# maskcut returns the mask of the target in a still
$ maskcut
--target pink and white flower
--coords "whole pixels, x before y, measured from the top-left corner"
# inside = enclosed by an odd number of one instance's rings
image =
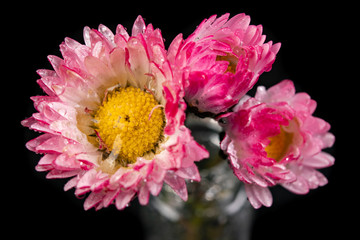
[[[137,195],[140,204],[144,205],[148,203],[150,193],[156,196],[162,188],[164,182],[171,186],[182,199],[187,200],[186,179],[200,181],[200,175],[194,162],[208,157],[208,152],[193,140],[189,129],[184,126],[186,104],[183,100],[183,91],[173,80],[173,73],[168,62],[161,32],[150,24],[146,26],[140,15],[134,23],[131,37],[122,25],[118,25],[115,34],[102,24],[97,30],[84,27],[85,46],[72,39],[68,38],[59,46],[64,59],[54,56],[47,57],[55,70],[37,70],[40,77],[38,83],[47,95],[31,97],[37,112],[21,123],[33,130],[44,133],[26,144],[28,149],[37,153],[44,154],[36,167],[37,171],[49,171],[47,178],[72,178],[65,186],[65,190],[75,187],[75,195],[80,196],[89,193],[84,204],[85,209],[95,208],[100,209],[114,203],[118,209],[123,209]],[[133,115],[144,121],[155,121],[154,130],[158,134],[154,142],[149,135],[136,141],[149,142],[150,147],[144,149],[137,158],[121,159],[128,153],[122,150],[127,143],[135,140],[129,137],[144,126],[130,121],[132,116],[118,116],[118,122],[123,124],[120,130],[113,130],[117,125],[109,125],[108,120],[101,117],[98,109],[104,109],[111,115],[116,113],[113,109],[114,105],[104,106],[113,98],[119,102],[128,101],[129,106],[134,103],[120,96],[120,92],[126,88],[139,89],[144,99],[144,104],[135,102],[136,107],[141,107],[150,99],[158,103],[143,116]],[[130,131],[126,138],[121,138],[119,134],[114,135],[116,131]],[[139,149],[136,145],[129,145],[129,149]],[[111,142],[110,137],[116,138]],[[132,109],[128,107],[132,114]]]
[[[316,169],[328,167],[334,164],[334,157],[321,150],[333,146],[335,138],[329,131],[330,125],[322,119],[312,116],[317,104],[307,93],[295,93],[293,82],[285,80],[267,90],[262,86],[258,87],[255,97],[251,98],[247,96],[234,108],[234,113],[223,119],[223,125],[226,130],[226,135],[220,147],[227,152],[230,163],[235,175],[245,183],[246,191],[250,202],[255,208],[272,205],[272,195],[268,188],[279,184],[296,194],[306,194],[309,190],[327,184],[327,178]]]
[[[184,41],[181,33],[174,39],[169,48],[168,57],[174,70],[174,74],[184,86],[185,90],[185,99],[190,106],[197,108],[199,112],[210,112],[214,114],[218,114],[226,111],[237,103],[241,97],[245,95],[253,86],[264,71],[270,71],[276,55],[280,48],[280,43],[272,45],[272,42],[264,43],[266,36],[262,34],[262,25],[256,26],[250,24],[250,17],[244,14],[239,14],[229,19],[229,14],[225,14],[216,19],[216,15],[204,20],[190,36]]]

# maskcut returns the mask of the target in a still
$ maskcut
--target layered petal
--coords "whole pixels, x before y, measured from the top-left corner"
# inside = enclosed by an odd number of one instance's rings
[[[182,35],[178,35],[170,45],[168,53],[168,58],[176,74],[175,75],[184,86],[185,90],[185,98],[188,104],[202,113],[207,112],[214,114],[218,114],[226,111],[232,106],[236,104],[242,96],[253,87],[262,72],[270,70],[276,55],[280,48],[280,44],[273,45],[272,42],[264,43],[266,35],[262,35],[262,29],[261,25],[257,26],[249,25],[250,21],[250,17],[244,14],[239,14],[229,19],[229,14],[224,14],[218,18],[214,15],[209,18],[204,20],[190,36],[185,40],[182,39]]]
[[[221,121],[226,131],[226,135],[220,146],[227,153],[235,175],[247,185],[246,190],[251,204],[256,208],[262,205],[271,206],[271,194],[267,188],[279,184],[297,194],[306,194],[310,189],[314,189],[327,183],[326,177],[315,169],[328,167],[334,164],[334,157],[321,150],[333,145],[335,138],[329,131],[330,125],[322,119],[312,116],[317,103],[306,93],[296,93],[293,83],[289,80],[285,80],[267,90],[263,86],[258,87],[255,98],[247,97],[236,106],[233,113],[226,116]]]
[[[26,144],[28,149],[43,155],[35,169],[39,171],[49,171],[47,178],[65,178],[72,177],[65,186],[65,191],[75,187],[75,196],[88,195],[83,205],[86,210],[94,207],[97,210],[113,204],[119,209],[124,209],[137,194],[140,204],[148,204],[149,195],[158,195],[164,183],[168,183],[181,198],[187,200],[186,180],[201,180],[195,162],[208,157],[208,152],[193,139],[189,130],[184,125],[186,104],[183,99],[184,93],[182,89],[173,77],[173,72],[167,57],[161,32],[150,24],[146,25],[143,19],[140,15],[134,23],[131,37],[122,25],[118,26],[115,34],[104,25],[100,25],[98,29],[84,28],[84,45],[68,37],[59,47],[64,59],[54,56],[47,57],[55,70],[38,70],[39,77],[38,83],[48,96],[32,97],[37,112],[21,123],[26,127],[44,133]],[[113,92],[130,86],[139,89],[155,99],[158,104],[144,118],[150,120],[158,108],[164,113],[161,136],[157,141],[154,148],[131,161],[125,162],[105,144],[96,125],[100,122],[94,117]]]

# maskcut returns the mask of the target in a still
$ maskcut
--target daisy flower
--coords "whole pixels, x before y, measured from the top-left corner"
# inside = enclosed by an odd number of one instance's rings
[[[335,138],[329,131],[330,125],[322,119],[312,116],[317,104],[307,93],[295,93],[293,82],[285,80],[267,90],[262,86],[258,87],[255,98],[245,97],[234,109],[234,113],[221,120],[226,131],[226,135],[220,146],[228,155],[234,174],[245,183],[246,191],[250,202],[255,208],[272,205],[272,196],[268,188],[279,184],[296,194],[306,194],[309,190],[327,184],[327,178],[316,169],[328,167],[334,164],[334,157],[321,150],[333,146]]]
[[[172,71],[168,62],[161,32],[150,24],[146,26],[140,15],[132,27],[131,37],[122,25],[118,25],[115,34],[102,24],[96,29],[84,28],[84,45],[68,37],[60,46],[63,59],[55,56],[47,57],[55,70],[37,70],[41,78],[38,83],[47,95],[31,97],[37,112],[21,123],[26,127],[44,133],[26,144],[28,149],[43,155],[36,167],[37,171],[49,171],[46,178],[71,178],[65,186],[65,190],[75,188],[75,196],[88,195],[84,203],[84,209],[94,208],[99,209],[114,204],[119,209],[124,209],[136,195],[141,205],[148,203],[150,193],[155,196],[159,194],[165,181],[183,200],[187,199],[186,179],[200,181],[199,172],[194,162],[208,157],[208,152],[193,140],[189,130],[184,125],[186,103],[182,100],[183,92],[174,82]]]
[[[176,74],[183,83],[185,90],[185,99],[190,106],[196,108],[200,113],[209,112],[213,114],[218,114],[227,110],[238,102],[240,98],[246,94],[253,86],[257,81],[261,73],[265,71],[270,71],[276,55],[280,47],[280,43],[272,45],[272,42],[264,43],[266,36],[262,34],[262,26],[249,25],[250,21],[250,17],[244,14],[239,14],[229,19],[229,14],[225,14],[216,19],[216,15],[204,20],[190,36],[184,42],[181,33],[174,39],[169,48],[168,57]]]

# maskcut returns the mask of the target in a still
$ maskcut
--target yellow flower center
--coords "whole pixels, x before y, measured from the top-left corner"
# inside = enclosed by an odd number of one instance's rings
[[[268,138],[271,142],[266,146],[265,150],[267,153],[267,157],[275,160],[279,163],[287,154],[291,145],[293,142],[294,133],[288,132],[286,132],[283,128],[283,126],[281,126],[280,131],[280,133],[274,136]]]
[[[229,62],[229,64],[225,72],[230,72],[234,74],[236,73],[236,69],[238,62],[238,58],[235,56],[231,54],[228,54],[224,56],[219,55],[216,57],[216,61],[225,61]]]
[[[136,157],[141,157],[150,152],[155,152],[157,147],[163,136],[163,130],[165,123],[164,111],[152,94],[131,86],[129,87],[116,89],[108,93],[99,109],[96,112],[94,116],[94,127],[99,143],[99,148],[105,150],[106,153],[116,156],[116,161],[122,166],[136,162]]]

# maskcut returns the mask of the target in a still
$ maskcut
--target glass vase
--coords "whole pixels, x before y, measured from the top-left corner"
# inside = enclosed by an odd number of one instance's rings
[[[185,202],[176,195],[170,187],[165,184],[159,196],[150,198],[149,205],[141,208],[140,216],[144,226],[145,232],[146,240],[159,240],[163,239],[170,240],[246,240],[250,239],[250,233],[253,216],[253,210],[247,200],[244,186],[234,175],[227,162],[220,152],[219,136],[222,130],[216,121],[208,118],[197,118],[190,114],[187,118],[186,125],[190,128],[195,139],[200,143],[206,147],[210,154],[210,158],[202,160],[198,165],[200,172],[201,178],[200,182],[189,181],[187,184],[189,196],[188,201]]]

